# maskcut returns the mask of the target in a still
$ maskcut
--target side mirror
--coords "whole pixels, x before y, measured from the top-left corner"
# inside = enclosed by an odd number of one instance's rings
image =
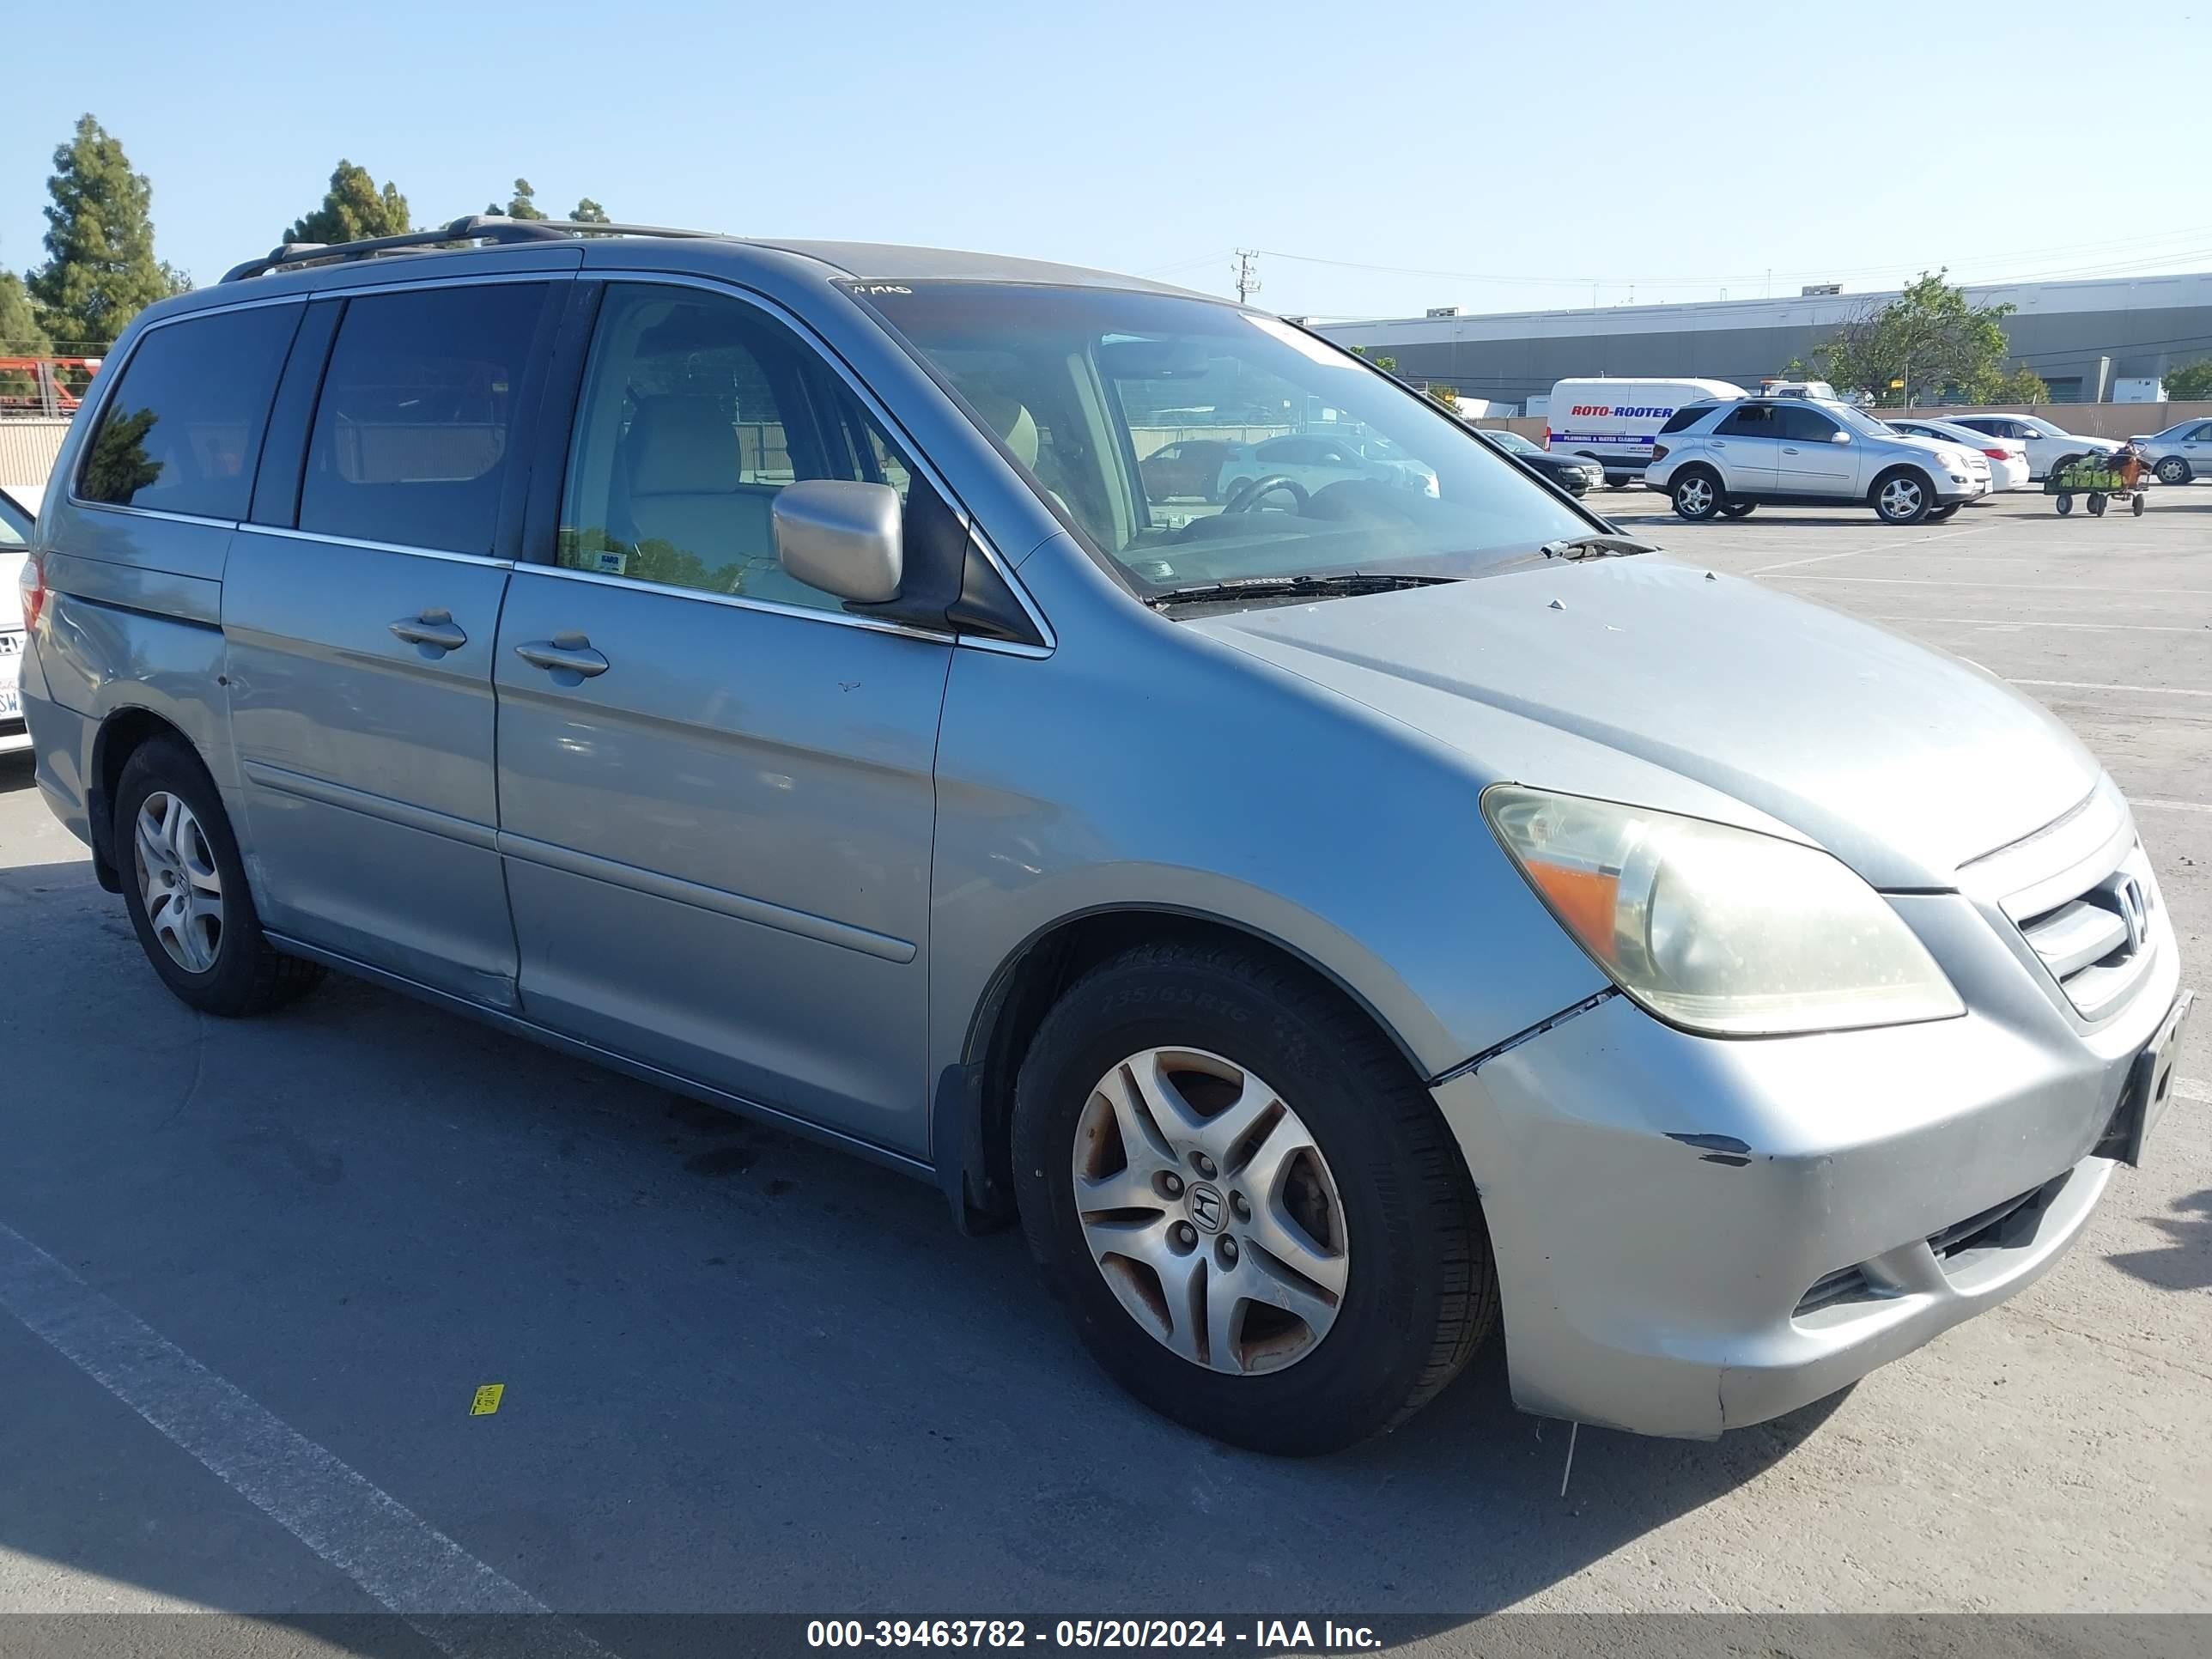
[[[794,579],[846,600],[871,604],[889,601],[897,595],[902,578],[902,508],[896,491],[889,485],[848,480],[801,480],[785,486],[775,497],[771,516],[781,567]]]
[[[1834,444],[1849,444],[1851,441],[1850,433],[1838,429],[1832,433],[1829,441]]]

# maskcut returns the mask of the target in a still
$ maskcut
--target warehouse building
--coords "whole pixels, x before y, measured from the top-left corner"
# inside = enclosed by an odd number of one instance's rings
[[[1753,387],[1795,360],[1810,364],[1814,349],[1844,325],[1897,298],[1895,292],[1848,294],[1815,288],[1794,297],[1482,315],[1443,307],[1422,318],[1315,323],[1320,331],[1343,344],[1396,358],[1398,373],[1411,380],[1450,386],[1463,395],[1524,408],[1562,379],[1591,376],[1708,378]],[[2136,387],[2212,355],[2212,272],[2067,282],[2008,283],[1967,288],[1972,304],[2008,303],[2016,309],[2003,323],[2014,352],[2008,365],[2032,368],[2050,386],[2053,402],[2106,402],[2124,395],[2123,382],[2143,402],[2155,399]]]

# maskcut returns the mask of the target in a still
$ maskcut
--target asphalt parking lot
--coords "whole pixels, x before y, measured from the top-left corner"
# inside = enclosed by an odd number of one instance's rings
[[[48,818],[19,757],[0,761],[0,1268],[51,1253],[43,1331],[0,1313],[0,1611],[216,1607],[267,1614],[367,1611],[409,1547],[456,1570],[457,1596],[514,1593],[562,1612],[769,1610],[811,1613],[1389,1610],[1452,1620],[1506,1607],[1565,1610],[2212,1610],[2212,1017],[2195,1022],[2178,1100],[2141,1172],[2122,1172],[2081,1244],[2039,1285],[1832,1401],[1708,1445],[1583,1431],[1563,1499],[1564,1429],[1510,1413],[1496,1348],[1401,1434],[1330,1461],[1292,1464],[1222,1449],[1147,1415],[1097,1373],[1033,1282],[1016,1237],[957,1237],[935,1191],[347,981],[270,1019],[236,1024],[198,1018],[163,993],[78,845]],[[1683,558],[1856,613],[1989,666],[2066,719],[2128,790],[2199,986],[2212,953],[2212,485],[2158,491],[2145,518],[2066,519],[2025,493],[1916,530],[1885,528],[1868,513],[1763,509],[1742,522],[1688,526],[1641,490],[1595,502]],[[313,1547],[257,1509],[244,1490],[338,1491],[349,1503],[401,1504],[422,1531],[335,1519]],[[128,1351],[137,1382],[114,1390],[70,1356]],[[183,1415],[195,1456],[148,1421],[147,1401]],[[477,1389],[505,1384],[496,1414],[470,1415]]]

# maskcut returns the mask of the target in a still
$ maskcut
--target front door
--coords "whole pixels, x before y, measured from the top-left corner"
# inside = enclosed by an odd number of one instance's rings
[[[316,303],[301,337],[330,342],[327,365],[295,355],[278,398],[277,425],[295,398],[307,421],[305,451],[264,459],[254,512],[230,544],[222,598],[231,726],[243,776],[248,848],[260,868],[269,928],[471,1000],[512,1007],[516,953],[497,857],[492,658],[511,559],[499,544],[509,485],[522,481],[524,387],[557,281],[537,280],[399,290]]]
[[[947,641],[845,614],[836,599],[793,580],[778,564],[770,517],[775,493],[793,478],[840,477],[893,483],[909,496],[927,490],[811,343],[749,302],[714,289],[617,280],[606,284],[578,396],[552,563],[519,565],[508,587],[495,659],[501,854],[514,913],[525,1013],[564,1033],[881,1146],[917,1154],[926,1150],[927,933],[936,733],[951,647]]]
[[[1721,465],[1725,491],[1731,494],[1758,495],[1777,490],[1779,461],[1779,405],[1773,402],[1747,402],[1738,406],[1719,423],[1707,446]]]
[[[1784,404],[1779,410],[1781,434],[1778,465],[1778,487],[1782,492],[1852,499],[1859,495],[1859,450],[1856,441],[1836,421],[1819,410],[1800,404]]]

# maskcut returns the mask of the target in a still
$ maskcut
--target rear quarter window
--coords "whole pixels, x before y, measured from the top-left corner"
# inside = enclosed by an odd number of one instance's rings
[[[1689,404],[1676,410],[1660,429],[1662,435],[1685,430],[1718,406],[1710,403]]]
[[[76,487],[85,501],[228,520],[244,517],[277,378],[303,307],[286,304],[193,317],[150,328],[132,350],[87,446]]]

